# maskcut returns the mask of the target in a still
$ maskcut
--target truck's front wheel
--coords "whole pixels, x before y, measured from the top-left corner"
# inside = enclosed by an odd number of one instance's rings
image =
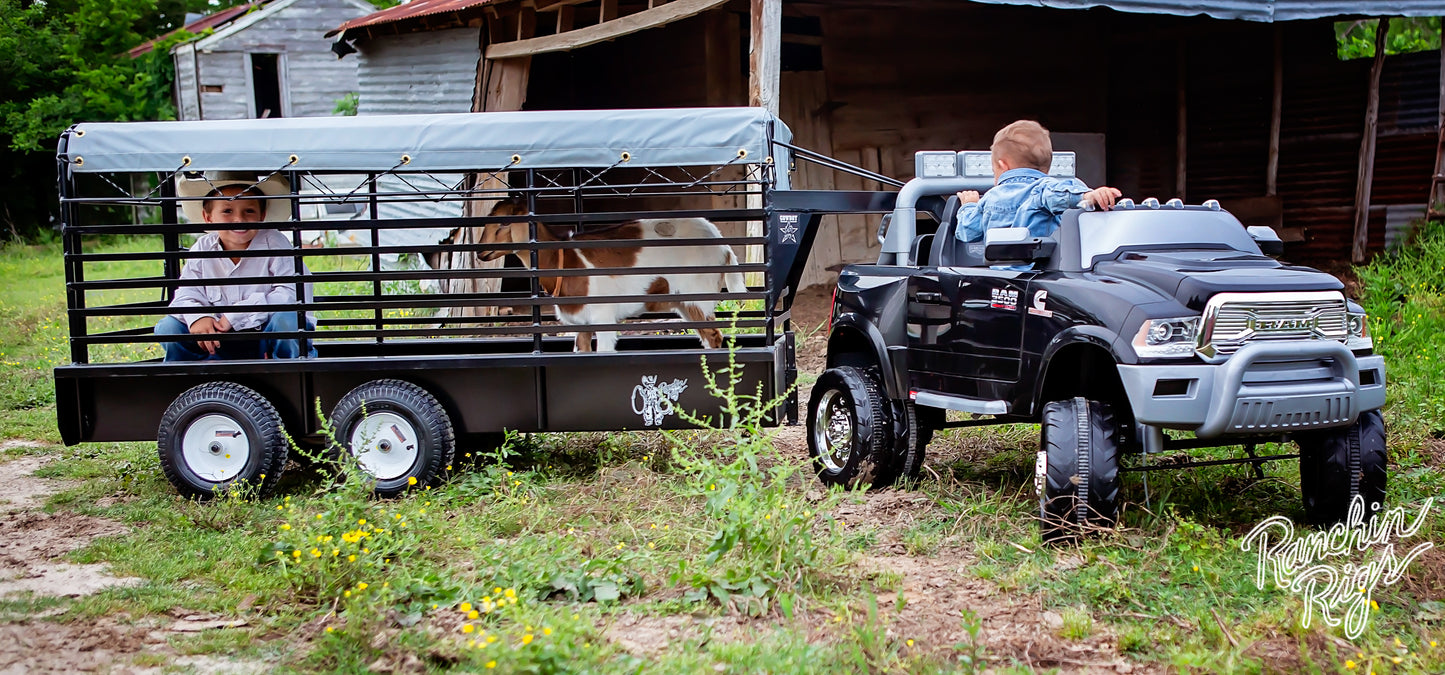
[[[888,406],[877,378],[865,370],[850,366],[840,366],[823,372],[812,390],[808,412],[808,445],[819,477],[825,484],[852,487],[868,483],[876,488],[892,483],[890,467],[893,447]]]
[[[1344,521],[1348,516],[1351,500],[1359,495],[1363,502],[1363,520],[1370,520],[1382,506],[1385,498],[1387,476],[1386,453],[1386,434],[1381,413],[1377,410],[1361,413],[1355,424],[1347,427],[1297,435],[1296,440],[1301,450],[1300,461],[1301,489],[1306,517],[1311,523],[1328,524]]]
[[[1048,403],[1043,410],[1040,446],[1036,461],[1035,485],[1040,499],[1040,528],[1043,541],[1071,541],[1087,529],[1113,526],[1117,516],[1117,505],[1120,486],[1118,466],[1118,427],[1107,404],[1080,398]]]

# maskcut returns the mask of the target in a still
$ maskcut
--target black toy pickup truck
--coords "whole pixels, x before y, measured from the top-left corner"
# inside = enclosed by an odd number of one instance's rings
[[[977,152],[918,153],[916,177],[900,190],[895,210],[879,230],[884,245],[878,264],[854,264],[842,269],[833,301],[826,368],[813,389],[807,420],[810,451],[824,483],[881,486],[918,475],[932,432],[946,427],[1025,422],[1042,424],[1035,479],[1044,539],[1070,538],[1085,527],[1113,525],[1118,510],[1121,453],[1151,454],[1174,449],[1243,445],[1249,457],[1195,463],[1259,462],[1296,456],[1255,457],[1254,443],[1290,440],[1298,444],[1304,512],[1315,523],[1343,520],[1355,496],[1362,496],[1368,516],[1383,503],[1386,479],[1385,434],[1379,409],[1385,404],[1384,359],[1373,354],[1364,310],[1344,296],[1341,282],[1326,273],[1275,261],[1282,245],[1269,228],[1247,228],[1212,200],[1202,205],[1123,200],[1112,212],[1069,210],[1051,238],[1031,238],[1025,229],[991,229],[983,242],[964,243],[954,237],[958,199],[928,199],[964,189],[986,189],[993,182]],[[1071,173],[1072,155],[1058,153],[1054,172]],[[918,235],[918,222],[937,221],[937,232]],[[1193,438],[1166,438],[1163,429],[1192,431]],[[948,421],[948,410],[974,414]]]

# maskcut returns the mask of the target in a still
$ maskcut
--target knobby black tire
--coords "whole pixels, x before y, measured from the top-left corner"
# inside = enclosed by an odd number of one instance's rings
[[[1088,530],[1111,527],[1116,523],[1120,484],[1118,466],[1119,444],[1118,426],[1109,407],[1105,403],[1077,398],[1046,404],[1042,416],[1040,447],[1040,459],[1045,461],[1045,471],[1039,482],[1039,515],[1041,535],[1045,542],[1072,542]]]
[[[401,380],[384,379],[369,382],[357,387],[344,396],[333,409],[332,419],[337,435],[337,442],[348,448],[353,433],[366,416],[381,412],[391,412],[407,419],[418,433],[417,456],[409,470],[403,475],[388,479],[376,479],[374,493],[380,497],[392,497],[411,488],[419,489],[440,484],[454,459],[455,441],[453,426],[445,409],[433,395],[418,385]],[[414,485],[409,482],[411,478],[417,479]]]
[[[1382,416],[1378,410],[1363,412],[1352,426],[1296,435],[1296,440],[1300,448],[1300,468],[1302,500],[1307,521],[1321,525],[1329,525],[1346,520],[1352,499],[1358,495],[1363,497],[1363,520],[1371,520],[1384,504],[1387,485],[1386,432]]]
[[[174,400],[164,413],[157,431],[157,450],[162,469],[168,481],[184,496],[206,501],[236,482],[257,486],[256,497],[265,497],[274,490],[286,465],[289,446],[281,417],[272,404],[256,391],[235,382],[208,382],[187,390]],[[227,415],[239,423],[250,440],[247,462],[234,478],[212,482],[196,474],[185,462],[182,445],[185,432],[189,425],[203,415],[212,413]]]
[[[905,401],[894,406],[894,417],[893,432],[895,440],[895,458],[893,474],[901,479],[911,481],[919,478],[926,458],[926,447],[931,441],[934,431],[933,427],[926,420],[931,416],[920,411],[912,401]]]
[[[894,481],[892,456],[894,451],[888,402],[876,377],[867,370],[851,366],[841,366],[824,371],[813,388],[808,410],[808,446],[820,480],[827,485],[840,485],[850,488],[866,484],[875,489],[889,485]],[[852,420],[851,451],[846,462],[835,470],[829,468],[823,459],[816,435],[819,406],[827,391],[836,391],[843,397]]]

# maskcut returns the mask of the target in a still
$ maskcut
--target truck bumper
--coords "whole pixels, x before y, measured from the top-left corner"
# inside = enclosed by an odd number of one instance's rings
[[[1199,438],[1291,431],[1351,425],[1361,412],[1381,408],[1385,401],[1385,368],[1382,356],[1358,357],[1338,342],[1310,341],[1306,342],[1257,342],[1244,346],[1223,363],[1215,365],[1118,365],[1118,370],[1138,423],[1195,431]]]

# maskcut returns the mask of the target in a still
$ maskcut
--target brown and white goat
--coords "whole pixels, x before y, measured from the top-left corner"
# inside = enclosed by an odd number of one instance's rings
[[[607,296],[625,296],[717,293],[724,285],[730,293],[744,293],[747,289],[741,272],[615,274],[590,276],[546,276],[544,271],[598,268],[724,266],[734,266],[738,262],[732,248],[725,244],[701,244],[693,246],[540,249],[538,253],[540,287],[554,298],[598,297],[597,303],[555,305],[557,317],[563,325],[615,324],[647,312],[673,312],[688,322],[712,321],[715,317],[716,300],[669,301],[663,298],[647,302],[609,302]],[[584,232],[568,239],[559,237],[541,223],[537,226],[538,242],[573,241],[721,238],[716,225],[702,218],[637,219],[600,232]],[[528,222],[485,225],[481,244],[525,243],[529,241]],[[525,216],[525,206],[506,200],[492,209],[492,216]],[[597,351],[616,351],[617,331],[597,331]],[[711,348],[722,347],[722,334],[715,328],[698,328],[702,343]],[[513,252],[527,263],[531,257],[526,249],[487,251],[480,256],[484,260],[493,260]],[[575,351],[592,351],[593,331],[581,330],[576,335]]]

